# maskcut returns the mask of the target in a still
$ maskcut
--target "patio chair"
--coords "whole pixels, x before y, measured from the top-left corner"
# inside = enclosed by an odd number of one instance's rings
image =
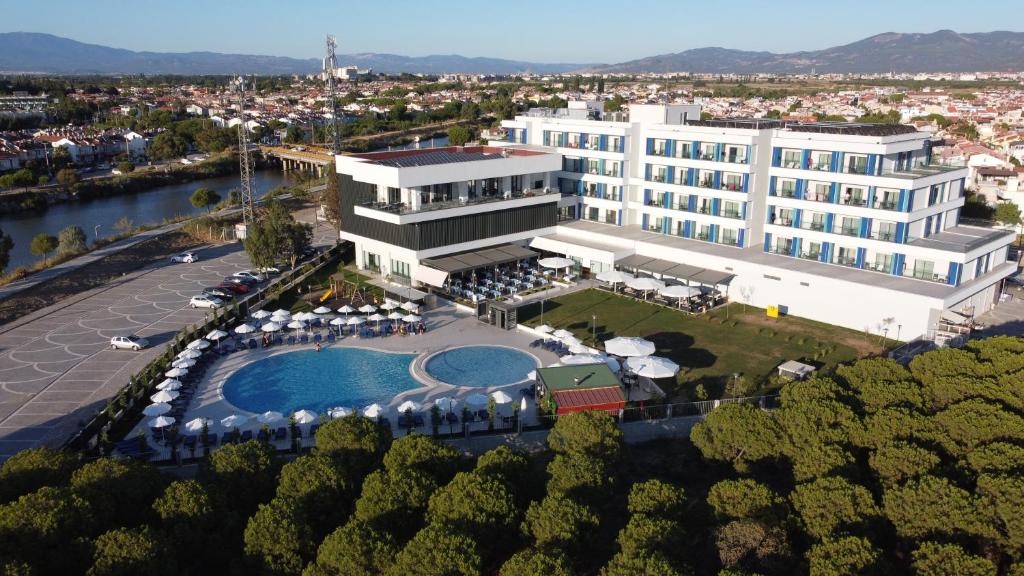
[[[313,336],[313,342],[315,343],[319,343],[322,341],[322,337],[321,334],[318,333]]]
[[[276,336],[273,341],[274,344],[277,345],[281,345],[283,344],[283,340],[281,336]]]
[[[287,428],[283,427],[280,427],[275,430],[274,435],[274,440],[276,441],[287,440]]]
[[[333,332],[329,332],[327,336],[327,342],[330,343],[334,343],[336,339],[336,338]]]
[[[296,339],[294,335],[290,335],[287,339],[287,343],[290,345],[294,345],[296,343]]]
[[[258,346],[257,341],[254,339],[249,339],[248,344],[248,348],[252,349],[256,349]]]
[[[299,337],[299,343],[302,344],[308,344],[309,340],[307,335],[304,334]]]

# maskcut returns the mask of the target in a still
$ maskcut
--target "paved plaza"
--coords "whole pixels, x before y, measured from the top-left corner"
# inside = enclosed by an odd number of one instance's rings
[[[95,413],[135,373],[163,351],[164,347],[183,327],[201,321],[208,311],[188,308],[188,300],[205,286],[215,285],[225,276],[250,267],[241,245],[236,243],[199,249],[200,261],[193,264],[172,264],[165,262],[149,265],[105,286],[89,291],[0,327],[0,461],[21,449],[41,445],[59,446]],[[110,350],[109,340],[113,335],[137,334],[148,339],[152,346],[140,352]],[[314,244],[333,242],[332,230],[322,224],[316,231]],[[297,214],[300,221],[312,221],[312,211]]]

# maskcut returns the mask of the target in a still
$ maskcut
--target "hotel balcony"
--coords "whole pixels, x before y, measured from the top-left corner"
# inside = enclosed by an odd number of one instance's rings
[[[809,260],[816,261],[820,261],[821,252],[802,252],[798,256],[799,258]]]
[[[825,223],[821,221],[816,221],[803,219],[799,227],[802,229],[807,230],[821,232],[825,232]]]
[[[369,202],[354,206],[356,214],[398,224],[405,224],[460,215],[464,212],[469,213],[485,212],[489,210],[471,210],[475,208],[486,208],[493,210],[551,202],[555,202],[563,196],[557,188],[541,188],[522,191],[507,191],[500,193],[437,200],[412,206],[404,202],[391,203]]]
[[[777,192],[777,197],[788,198],[795,198],[795,187],[787,187],[785,188],[780,188]]]
[[[835,232],[842,235],[855,237],[859,236],[859,227],[842,227],[835,231]]]
[[[889,242],[896,242],[897,240],[896,235],[894,231],[873,231],[869,236],[871,239]]]
[[[772,246],[770,250],[771,253],[780,255],[791,256],[792,254],[792,244],[777,244]]]
[[[843,266],[856,268],[857,266],[856,258],[847,256],[836,256],[831,263]]]

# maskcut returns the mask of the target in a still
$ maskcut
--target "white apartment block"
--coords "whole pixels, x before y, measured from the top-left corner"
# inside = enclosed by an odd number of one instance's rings
[[[929,135],[907,126],[819,123],[801,124],[762,119],[701,120],[697,105],[635,105],[626,113],[602,114],[597,103],[574,102],[565,110],[535,110],[502,123],[508,138],[492,147],[452,148],[432,151],[369,154],[338,158],[343,194],[342,238],[355,241],[361,267],[400,273],[414,283],[436,284],[442,276],[423,261],[511,244],[567,255],[592,274],[617,267],[681,282],[716,285],[732,299],[761,307],[778,306],[784,313],[905,340],[928,336],[945,310],[976,316],[994,306],[1003,280],[1017,269],[1007,258],[1012,234],[958,224],[967,169],[932,164]]]

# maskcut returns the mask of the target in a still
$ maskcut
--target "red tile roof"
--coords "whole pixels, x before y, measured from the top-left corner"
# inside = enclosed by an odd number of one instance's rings
[[[621,387],[604,387],[587,389],[554,391],[552,397],[560,412],[567,410],[578,410],[587,408],[604,409],[624,406],[625,400]]]

